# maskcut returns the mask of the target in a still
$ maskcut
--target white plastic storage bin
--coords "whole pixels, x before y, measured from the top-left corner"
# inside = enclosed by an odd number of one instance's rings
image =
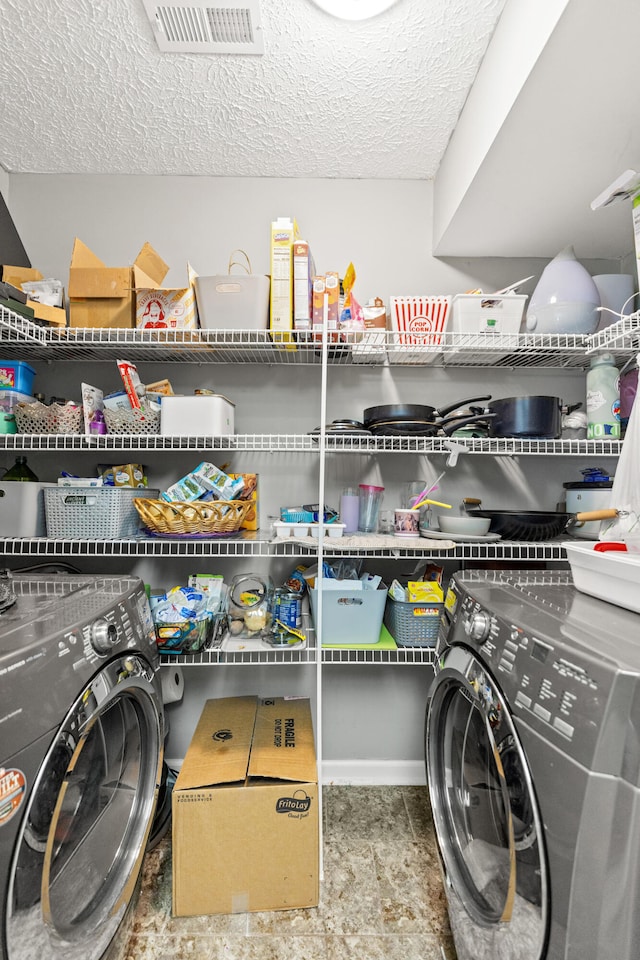
[[[640,614],[640,554],[633,552],[603,551],[595,551],[596,542],[577,544],[564,541],[563,546],[566,551],[575,586],[578,590],[591,596],[635,612]]]
[[[195,278],[195,291],[201,328],[224,330],[265,330],[269,327],[270,277],[265,275],[219,275]]]
[[[345,585],[344,589],[323,589],[323,624],[321,644],[325,646],[374,644],[379,641],[388,591],[387,587],[382,584],[376,589],[355,590],[348,587],[348,581],[344,581]],[[318,599],[318,588],[311,588],[309,592],[313,619],[316,624]]]
[[[462,294],[454,296],[451,321],[449,329],[453,332],[464,333],[484,333],[511,334],[518,333],[522,322],[527,295],[512,294],[501,296],[486,296],[479,294]]]
[[[164,396],[161,401],[161,436],[186,436],[205,437],[234,434],[235,430],[235,404],[222,395],[196,395],[192,396]]]
[[[28,538],[35,537],[44,537],[46,533],[44,498],[44,489],[58,487],[53,483],[8,481],[0,483],[0,530],[4,537]]]

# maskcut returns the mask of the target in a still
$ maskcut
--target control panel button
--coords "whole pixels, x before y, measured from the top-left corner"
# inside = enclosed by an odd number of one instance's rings
[[[523,706],[530,709],[532,701],[530,697],[524,694],[520,690],[516,695],[515,700],[516,704]]]
[[[109,653],[118,640],[118,632],[116,626],[102,617],[92,623],[90,638],[93,649],[99,654],[105,655]]]
[[[470,639],[476,641],[481,644],[488,638],[491,628],[492,623],[491,618],[485,611],[477,611],[465,622],[465,631]]]
[[[533,704],[533,713],[535,714],[543,720],[549,722],[551,715],[550,711],[543,707],[538,703]]]
[[[572,738],[574,733],[574,727],[565,721],[558,717],[555,717],[553,721],[553,727],[563,734],[569,738]]]

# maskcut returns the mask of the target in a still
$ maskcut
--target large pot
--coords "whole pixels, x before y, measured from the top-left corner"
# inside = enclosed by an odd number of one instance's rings
[[[596,511],[609,508],[611,501],[613,480],[603,480],[601,481],[585,481],[565,482],[563,486],[566,492],[566,508],[569,513],[576,513],[580,511]],[[575,527],[572,531],[572,535],[583,539],[596,540],[600,537],[601,521],[591,521]]]
[[[566,406],[559,397],[549,396],[525,396],[505,398],[491,401],[486,411],[494,415],[489,423],[489,435],[493,437],[508,438],[559,439],[562,434],[562,414],[576,409],[580,404]]]
[[[376,424],[394,422],[433,423],[455,410],[468,404],[476,402],[490,401],[491,395],[460,400],[451,404],[438,408],[429,405],[419,404],[393,403],[373,406],[365,409],[363,413],[363,422],[366,429]]]

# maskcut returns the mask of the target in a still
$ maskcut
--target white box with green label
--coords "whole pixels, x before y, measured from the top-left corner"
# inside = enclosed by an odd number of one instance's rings
[[[501,296],[480,294],[460,294],[453,297],[453,306],[452,317],[448,330],[460,333],[493,333],[504,334],[519,333],[522,322],[527,295],[511,294]]]

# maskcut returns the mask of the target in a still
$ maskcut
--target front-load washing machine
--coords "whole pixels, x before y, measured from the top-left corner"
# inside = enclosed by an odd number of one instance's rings
[[[154,813],[163,758],[163,712],[155,635],[143,584],[139,579],[17,573],[1,577],[0,656],[0,951],[1,960],[92,960],[117,954],[123,942],[139,884],[140,869]]]
[[[468,571],[455,574],[449,587],[436,655],[436,673],[429,693],[425,734],[428,782],[449,911],[458,960],[637,960],[640,955],[640,616],[577,592],[567,571]]]

